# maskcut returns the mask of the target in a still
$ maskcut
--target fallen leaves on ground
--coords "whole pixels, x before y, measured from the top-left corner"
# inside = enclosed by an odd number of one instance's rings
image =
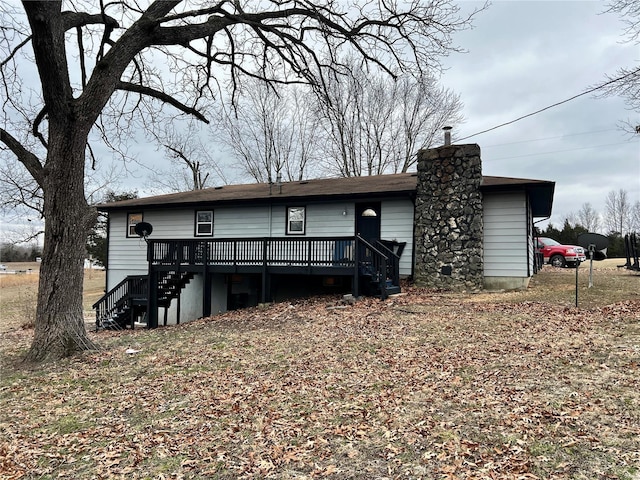
[[[156,331],[106,332],[92,334],[104,349],[31,371],[5,363],[0,391],[0,478],[301,478],[432,479],[634,478],[640,468],[640,300],[635,299],[597,308],[579,309],[537,301],[506,303],[499,298],[477,301],[472,296],[406,288],[406,294],[383,301],[368,298],[336,309],[336,298],[323,297],[243,310]],[[29,332],[15,331],[2,336],[2,355],[13,359],[29,342]],[[138,350],[134,356],[124,353],[127,348]]]

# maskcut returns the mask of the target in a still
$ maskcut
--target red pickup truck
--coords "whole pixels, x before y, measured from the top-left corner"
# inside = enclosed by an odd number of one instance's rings
[[[553,239],[546,237],[538,237],[535,239],[536,245],[536,251],[540,252],[544,258],[544,262],[552,265],[556,267],[563,267],[566,265],[577,266],[579,262],[583,262],[586,261],[586,257],[583,247],[572,245],[563,245]]]

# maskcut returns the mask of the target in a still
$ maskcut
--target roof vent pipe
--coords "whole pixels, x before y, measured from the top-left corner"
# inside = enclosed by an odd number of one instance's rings
[[[450,126],[445,126],[444,128],[443,126],[444,134],[444,146],[448,146],[451,145],[451,133],[452,127]]]

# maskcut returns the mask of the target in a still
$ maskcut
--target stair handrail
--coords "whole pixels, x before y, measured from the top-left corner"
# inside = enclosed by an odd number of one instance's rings
[[[399,286],[400,284],[399,266],[400,256],[394,252],[385,245],[379,240],[376,240],[376,245],[381,248],[382,251],[387,254],[387,255],[390,260],[389,266],[391,271],[391,279],[394,285]]]
[[[144,291],[133,292],[134,288],[132,288],[135,282],[143,286],[143,280],[147,279],[147,275],[132,275],[126,277],[109,291],[104,294],[101,298],[92,305],[92,309],[96,309],[96,329],[100,328],[101,321],[105,319],[111,313],[124,301],[126,302],[133,294],[144,295]],[[148,285],[141,288],[143,291]]]
[[[387,263],[389,259],[384,253],[379,250],[373,245],[359,235],[356,236],[359,243],[363,244],[368,249],[377,257],[378,262],[374,262],[378,276],[378,283],[380,290],[382,299],[386,299],[388,296],[386,287],[387,271]],[[358,258],[356,263],[360,264],[360,258]]]

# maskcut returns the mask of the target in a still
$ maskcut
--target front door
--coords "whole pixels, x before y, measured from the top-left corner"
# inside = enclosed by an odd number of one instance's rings
[[[362,237],[363,239],[372,244],[376,241],[380,239],[381,225],[380,221],[381,217],[381,202],[368,202],[366,203],[360,203],[356,204],[356,234]]]

